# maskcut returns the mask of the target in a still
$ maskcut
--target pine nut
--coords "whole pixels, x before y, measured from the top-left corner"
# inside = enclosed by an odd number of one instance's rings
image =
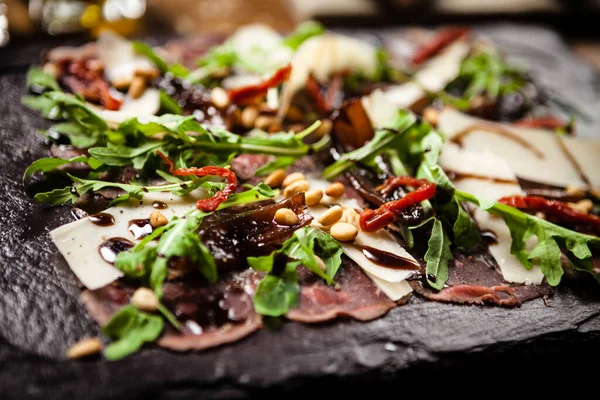
[[[142,69],[138,69],[134,72],[136,76],[140,76],[147,79],[148,80],[152,80],[157,78],[160,77],[160,72],[158,69],[154,68],[144,68]]]
[[[352,208],[348,207],[343,207],[343,215],[339,221],[349,223],[356,226],[359,226],[360,214],[356,212],[357,211]]]
[[[265,115],[261,115],[256,118],[256,119],[254,124],[257,129],[265,130],[266,131],[274,120],[274,118],[270,116]]]
[[[128,92],[128,96],[134,99],[136,99],[140,97],[144,92],[146,88],[146,79],[140,76],[135,76],[131,81]]]
[[[312,206],[318,204],[321,200],[323,196],[323,193],[321,189],[312,189],[314,190],[310,190],[305,193],[305,202],[307,206]]]
[[[283,180],[282,184],[284,188],[288,186],[294,182],[300,180],[306,180],[306,178],[304,174],[299,172],[294,172],[290,174]]]
[[[58,77],[60,73],[60,69],[58,65],[53,62],[49,62],[43,65],[43,72],[44,72],[50,75],[55,78],[59,78]]]
[[[425,121],[426,121],[434,127],[438,125],[439,117],[439,111],[436,109],[431,107],[427,107],[423,112],[423,117]]]
[[[224,89],[220,87],[216,87],[211,90],[210,97],[212,102],[216,107],[221,109],[225,108],[230,105],[230,100],[228,95],[226,91]]]
[[[330,185],[326,188],[325,193],[326,194],[331,197],[338,198],[336,197],[341,197],[344,193],[345,189],[344,185],[340,182],[335,182]]]
[[[285,198],[289,198],[293,196],[298,193],[305,192],[308,190],[309,186],[308,182],[305,180],[299,180],[294,182],[284,189],[284,196]]]
[[[589,199],[583,199],[575,203],[570,204],[573,209],[581,213],[587,214],[592,210],[594,206],[593,202]]]
[[[92,338],[87,338],[80,341],[71,346],[67,351],[67,357],[70,359],[75,359],[80,358],[98,353],[103,349],[103,344],[99,338],[94,337]]]
[[[132,78],[127,78],[122,77],[114,79],[111,81],[111,85],[118,90],[125,90],[129,88],[132,82]]]
[[[243,126],[244,127],[248,129],[254,127],[257,118],[259,114],[259,112],[257,108],[249,106],[244,109],[241,114],[241,122]]]
[[[152,290],[147,288],[141,287],[135,291],[133,295],[131,300],[133,305],[140,310],[145,311],[151,312],[155,311],[158,307],[158,299],[156,295]]]
[[[316,263],[319,268],[320,269],[325,272],[326,270],[326,265],[322,259],[318,256],[315,255],[315,259]]]
[[[348,223],[342,222],[338,222],[331,227],[330,232],[333,238],[339,241],[345,242],[354,240],[358,233],[358,229],[353,225]]]
[[[276,211],[275,216],[275,220],[278,224],[282,225],[291,226],[296,225],[299,221],[298,216],[291,209],[287,208],[281,208]]]
[[[578,187],[570,185],[568,185],[565,189],[566,194],[573,197],[583,198],[586,194],[584,190]]]
[[[264,179],[264,183],[268,185],[269,187],[274,188],[281,186],[281,185],[284,180],[286,176],[285,171],[282,169],[277,169],[270,174]]]
[[[331,131],[333,127],[333,124],[331,120],[327,119],[322,119],[321,121],[321,125],[316,129],[314,133],[318,138],[322,138],[323,136],[328,135]]]
[[[157,211],[153,211],[150,215],[150,223],[153,228],[155,228],[163,226],[167,224],[168,220],[161,212]]]
[[[340,220],[343,214],[343,209],[337,205],[330,208],[321,215],[318,220],[319,223],[324,226],[328,226],[333,224]]]

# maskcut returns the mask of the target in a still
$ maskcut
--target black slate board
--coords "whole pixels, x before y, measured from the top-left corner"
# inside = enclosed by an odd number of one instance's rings
[[[100,359],[72,362],[63,357],[68,346],[82,337],[99,334],[98,328],[79,302],[79,283],[48,237],[49,230],[73,220],[68,207],[49,208],[35,204],[25,192],[21,182],[22,173],[29,163],[48,154],[48,147],[34,130],[47,124],[33,112],[20,105],[26,67],[12,67],[0,72],[0,167],[0,378],[0,398],[84,398],[88,399],[107,398],[231,398],[285,394],[308,394],[316,390],[335,390],[335,395],[372,393],[374,383],[378,391],[417,388],[439,391],[463,377],[492,378],[499,382],[523,382],[524,376],[537,371],[552,372],[544,381],[553,382],[553,373],[574,377],[585,371],[576,363],[600,355],[600,288],[591,279],[565,282],[547,307],[541,299],[527,303],[517,310],[424,302],[415,297],[409,304],[395,309],[382,319],[366,323],[347,320],[315,326],[288,323],[271,326],[237,343],[199,353],[179,354],[163,350],[149,349],[119,362],[108,362]],[[541,28],[505,25],[480,28],[536,72],[538,77],[593,116],[598,108],[600,89],[595,71],[575,59],[554,32]],[[600,122],[594,120],[583,127],[581,134],[592,136],[600,130]],[[1,58],[23,56],[4,53]],[[30,47],[22,50],[32,55]]]

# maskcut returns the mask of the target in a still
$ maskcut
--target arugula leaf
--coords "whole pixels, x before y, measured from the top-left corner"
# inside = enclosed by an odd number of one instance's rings
[[[55,120],[62,119],[61,111],[59,107],[57,107],[56,103],[47,97],[42,95],[38,96],[24,96],[21,100],[22,104],[32,109],[40,112],[44,118]]]
[[[312,37],[321,35],[325,32],[325,28],[320,24],[314,21],[308,21],[299,25],[294,32],[284,38],[282,42],[283,45],[288,47],[295,51],[304,42]]]
[[[160,90],[159,93],[160,105],[160,109],[168,113],[178,114],[182,114],[183,110],[181,106],[168,94],[164,90]]]
[[[26,179],[34,173],[39,171],[44,172],[50,172],[55,170],[59,167],[63,165],[71,163],[82,162],[87,163],[88,157],[84,155],[80,155],[70,159],[54,158],[42,158],[35,161],[28,167],[24,173],[22,180],[25,183]]]
[[[253,298],[253,301],[256,312],[260,314],[274,317],[278,317],[285,314],[292,308],[296,307],[299,301],[300,289],[298,282],[295,266],[287,266],[284,272],[281,276],[269,275],[265,276],[258,285],[257,290]]]
[[[398,119],[394,125],[394,130],[383,128],[376,130],[374,137],[370,141],[360,148],[348,153],[343,154],[339,159],[324,169],[323,174],[323,178],[328,179],[332,179],[351,167],[356,163],[366,161],[390,149],[402,149],[401,142],[407,131],[416,124],[416,117],[412,113],[400,111]]]
[[[88,150],[89,154],[98,160],[110,166],[121,166],[132,165],[136,168],[141,169],[143,168],[150,155],[154,155],[157,149],[161,148],[165,143],[160,141],[154,142],[151,141],[137,147],[133,147],[119,146],[108,143],[106,147],[93,147]]]
[[[44,93],[44,96],[50,99],[74,120],[90,131],[96,131],[101,132],[109,130],[106,122],[89,108],[87,106],[84,102],[72,95],[57,91]]]
[[[159,56],[156,53],[151,47],[144,43],[135,40],[132,44],[135,51],[151,60],[159,70],[163,73],[171,73],[174,77],[184,78],[189,74],[189,70],[182,65],[176,64],[170,66]]]
[[[442,289],[448,278],[448,263],[452,258],[450,247],[451,242],[443,229],[442,222],[438,219],[434,219],[433,228],[428,244],[428,249],[424,257],[426,264],[426,274],[435,276],[435,280],[433,281],[428,278],[428,284],[432,287],[438,290]]]
[[[217,278],[217,271],[214,259],[209,251],[201,241],[197,233],[203,218],[207,214],[198,211],[190,214],[184,219],[181,220],[175,217],[168,224],[164,234],[160,239],[157,248],[157,254],[168,260],[172,257],[185,257],[195,264],[199,266],[201,272],[209,282],[214,283]],[[166,263],[165,265],[165,274],[166,272]]]
[[[61,90],[59,85],[56,80],[53,76],[43,71],[43,69],[37,66],[33,66],[28,69],[27,75],[27,87],[36,91],[48,90],[59,91]]]
[[[104,354],[107,359],[112,361],[121,359],[137,351],[144,343],[155,341],[162,332],[164,324],[161,317],[143,312],[139,310],[132,305],[128,305],[119,310],[102,329],[103,333],[109,337],[117,340],[104,349]]]
[[[467,211],[465,211],[458,201],[454,200],[453,204],[456,206],[457,211],[457,215],[453,224],[454,242],[460,249],[467,250],[471,249],[474,246],[481,240],[478,230]]]
[[[512,240],[511,251],[519,260],[525,268],[530,269],[532,265],[531,260],[535,259],[539,260],[539,264],[550,285],[555,286],[559,284],[563,273],[560,258],[560,249],[565,247],[567,257],[571,262],[575,269],[592,273],[600,283],[600,274],[594,272],[593,268],[591,248],[600,248],[600,238],[576,232],[559,226],[545,220],[522,212],[515,208],[479,197],[469,193],[457,190],[455,195],[457,199],[478,205],[483,210],[503,218],[511,234]],[[534,235],[537,239],[537,244],[531,252],[526,251],[526,242]]]
[[[47,135],[54,139],[58,138],[58,134],[66,136],[69,140],[72,146],[82,149],[91,147],[99,143],[103,138],[103,132],[95,131],[90,132],[82,126],[75,122],[65,122],[52,125],[48,130]]]
[[[70,186],[63,188],[59,189],[55,189],[49,192],[38,193],[34,196],[34,200],[40,203],[47,203],[50,205],[54,206],[70,202],[74,204],[77,200],[79,196],[72,186]]]
[[[260,314],[272,316],[279,316],[285,314],[297,301],[299,290],[297,281],[296,268],[302,265],[323,279],[329,284],[334,284],[333,279],[341,264],[342,249],[339,243],[328,234],[311,227],[305,227],[294,232],[293,236],[285,242],[280,250],[275,251],[269,255],[260,257],[248,257],[247,260],[251,268],[270,273],[260,282],[254,298],[255,307]],[[326,270],[322,271],[318,266],[314,249],[315,245],[319,247],[322,261],[326,264]],[[287,259],[283,273],[273,270],[274,264],[283,256]]]
[[[525,71],[520,68],[511,65],[507,63],[494,51],[484,51],[467,57],[462,61],[458,77],[453,81],[447,85],[443,98],[447,102],[460,109],[467,109],[471,107],[471,102],[478,96],[484,95],[491,99],[496,99],[497,97],[506,93],[515,92],[522,88],[528,81]],[[459,97],[455,97],[449,94],[455,87],[464,88],[463,96]]]

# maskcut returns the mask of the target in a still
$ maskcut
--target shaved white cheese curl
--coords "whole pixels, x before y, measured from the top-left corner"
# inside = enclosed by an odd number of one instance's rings
[[[360,72],[371,78],[377,73],[378,64],[376,47],[361,40],[341,35],[326,34],[308,39],[299,47],[293,57],[291,74],[282,92],[280,102],[283,106],[278,115],[284,115],[294,94],[305,86],[310,74],[314,76],[316,80],[322,83],[326,82],[333,73],[344,71]]]
[[[456,179],[453,183],[457,188],[489,199],[496,200],[506,196],[519,195],[523,194],[516,177],[504,159],[488,151],[472,152],[459,149],[456,145],[445,144],[440,159],[440,165],[446,170],[464,174],[465,178]],[[473,217],[481,229],[493,232],[497,239],[497,243],[489,244],[489,249],[499,266],[505,280],[513,283],[540,284],[545,276],[537,264],[530,270],[525,269],[518,259],[510,251],[512,240],[509,230],[502,219],[478,208],[474,208]],[[537,239],[533,238],[527,242],[527,246],[530,251],[536,244]],[[494,180],[508,181],[501,183]]]
[[[442,90],[452,81],[458,76],[462,60],[467,56],[470,47],[468,43],[462,40],[459,40],[448,47],[442,53],[431,59],[415,74],[412,81],[401,85],[393,86],[385,91],[385,96],[390,103],[400,108],[408,108],[421,99],[428,93],[435,93]]]
[[[103,211],[112,215],[115,221],[114,225],[105,227],[96,225],[86,218],[64,225],[50,232],[50,236],[76,276],[87,289],[93,290],[104,286],[123,276],[123,273],[104,260],[100,255],[99,248],[102,243],[111,238],[118,237],[128,239],[134,242],[133,236],[128,230],[129,221],[136,219],[147,219],[155,209],[151,204],[157,200],[166,204],[169,208],[158,210],[169,220],[175,216],[181,217],[195,208],[197,200],[208,197],[205,189],[199,189],[187,196],[181,197],[170,193],[162,192],[147,193],[141,205],[124,203]]]
[[[475,152],[488,151],[504,158],[510,167],[518,177],[535,182],[563,187],[570,186],[589,188],[584,178],[588,179],[594,189],[600,187],[600,160],[598,156],[600,149],[600,141],[595,139],[564,137],[547,130],[516,127],[510,124],[497,124],[469,116],[447,107],[439,114],[438,130],[451,140],[459,141],[464,149]]]
[[[104,31],[99,37],[97,41],[97,50],[99,57],[104,64],[104,69],[109,81],[120,80],[131,80],[134,76],[136,71],[142,71],[150,73],[156,69],[152,62],[148,59],[140,54],[136,53],[131,42],[109,31]]]
[[[384,127],[394,122],[398,115],[398,107],[391,103],[383,92],[379,88],[370,94],[361,98],[361,103],[370,120],[373,127]]]
[[[124,114],[133,117],[139,117],[155,115],[159,111],[160,105],[160,97],[159,90],[154,88],[147,88],[141,96],[135,99],[127,95],[119,111]]]
[[[227,41],[241,61],[240,65],[236,65],[235,69],[239,74],[249,69],[254,72],[268,73],[274,71],[290,62],[292,58],[293,53],[292,49],[282,44],[283,37],[271,27],[261,24],[251,24],[242,27],[235,32]]]

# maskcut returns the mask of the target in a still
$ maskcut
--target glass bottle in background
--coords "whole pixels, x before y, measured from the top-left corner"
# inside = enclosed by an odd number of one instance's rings
[[[29,14],[32,20],[44,31],[52,35],[57,35],[89,31],[90,35],[97,36],[103,29],[110,29],[126,36],[133,34],[140,28],[141,20],[146,10],[146,0],[29,0]]]

